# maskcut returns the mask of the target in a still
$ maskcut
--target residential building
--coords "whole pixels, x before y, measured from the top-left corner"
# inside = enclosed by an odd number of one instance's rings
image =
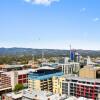
[[[93,79],[85,78],[75,77],[69,76],[71,77],[66,77],[66,79],[62,84],[62,93],[67,95],[70,96],[83,97],[88,98],[94,100],[100,100],[99,96],[100,94],[100,79]]]
[[[52,80],[53,82],[53,93],[57,93],[62,95],[62,83],[65,79],[64,76],[53,76]]]
[[[2,93],[6,93],[12,90],[11,83],[11,77],[8,75],[4,73],[1,73],[0,86],[0,95],[1,97]]]
[[[63,72],[61,70],[54,68],[46,66],[45,67],[41,67],[37,69],[38,70],[34,72],[30,72],[28,76],[28,88],[36,90],[41,90],[44,91],[42,90],[53,92],[53,76],[62,76],[63,74]]]
[[[15,86],[17,84],[23,84],[25,86],[23,87],[28,87],[28,70],[19,70],[21,71],[16,71],[4,72],[3,75],[6,75],[10,77],[9,85],[11,82],[11,86],[13,90]]]

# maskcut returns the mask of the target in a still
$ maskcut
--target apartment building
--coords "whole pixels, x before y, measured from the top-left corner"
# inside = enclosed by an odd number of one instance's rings
[[[10,83],[13,90],[15,86],[17,84],[23,84],[25,86],[23,87],[28,87],[28,70],[21,70],[19,71],[15,71],[5,72],[2,74],[9,76],[10,78],[9,85]],[[4,79],[4,76],[3,77]]]
[[[87,78],[73,77],[66,77],[66,79],[62,84],[62,93],[67,95],[70,96],[83,97],[88,98],[94,100],[100,100],[99,96],[100,94],[100,79],[91,79]]]
[[[8,92],[12,90],[11,83],[11,77],[8,75],[4,73],[1,73],[0,82],[0,95],[1,97],[3,92],[4,93]]]
[[[30,72],[28,76],[28,88],[36,90],[41,90],[44,91],[42,90],[53,92],[53,76],[62,76],[63,75],[63,71],[62,73],[59,69],[51,68],[53,67],[44,66],[46,67],[41,67],[37,69],[38,70],[34,72]]]
[[[53,93],[57,93],[62,95],[62,83],[65,79],[64,76],[53,76],[52,80],[53,82]]]

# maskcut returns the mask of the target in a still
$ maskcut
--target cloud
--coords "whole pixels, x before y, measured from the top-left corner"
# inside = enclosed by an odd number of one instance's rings
[[[85,12],[86,10],[86,8],[82,8],[81,10],[80,8],[80,12]]]
[[[96,22],[100,20],[97,16],[96,18],[93,19],[94,22]]]
[[[58,2],[60,0],[24,0],[24,1],[29,3],[36,4],[46,5],[50,5],[54,2]]]

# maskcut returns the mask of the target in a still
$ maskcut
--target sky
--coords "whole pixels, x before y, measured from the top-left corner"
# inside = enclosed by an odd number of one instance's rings
[[[37,48],[60,49],[69,49],[69,45],[71,44],[72,48],[77,49],[98,50],[100,50],[100,44],[99,46],[100,40],[100,0],[0,0],[0,47],[9,47],[7,48],[14,47]]]

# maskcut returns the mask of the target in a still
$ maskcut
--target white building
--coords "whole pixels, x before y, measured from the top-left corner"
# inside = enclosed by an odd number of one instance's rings
[[[80,64],[76,62],[69,62],[65,64],[58,64],[59,67],[60,65],[64,74],[70,74],[77,73],[80,69]]]

